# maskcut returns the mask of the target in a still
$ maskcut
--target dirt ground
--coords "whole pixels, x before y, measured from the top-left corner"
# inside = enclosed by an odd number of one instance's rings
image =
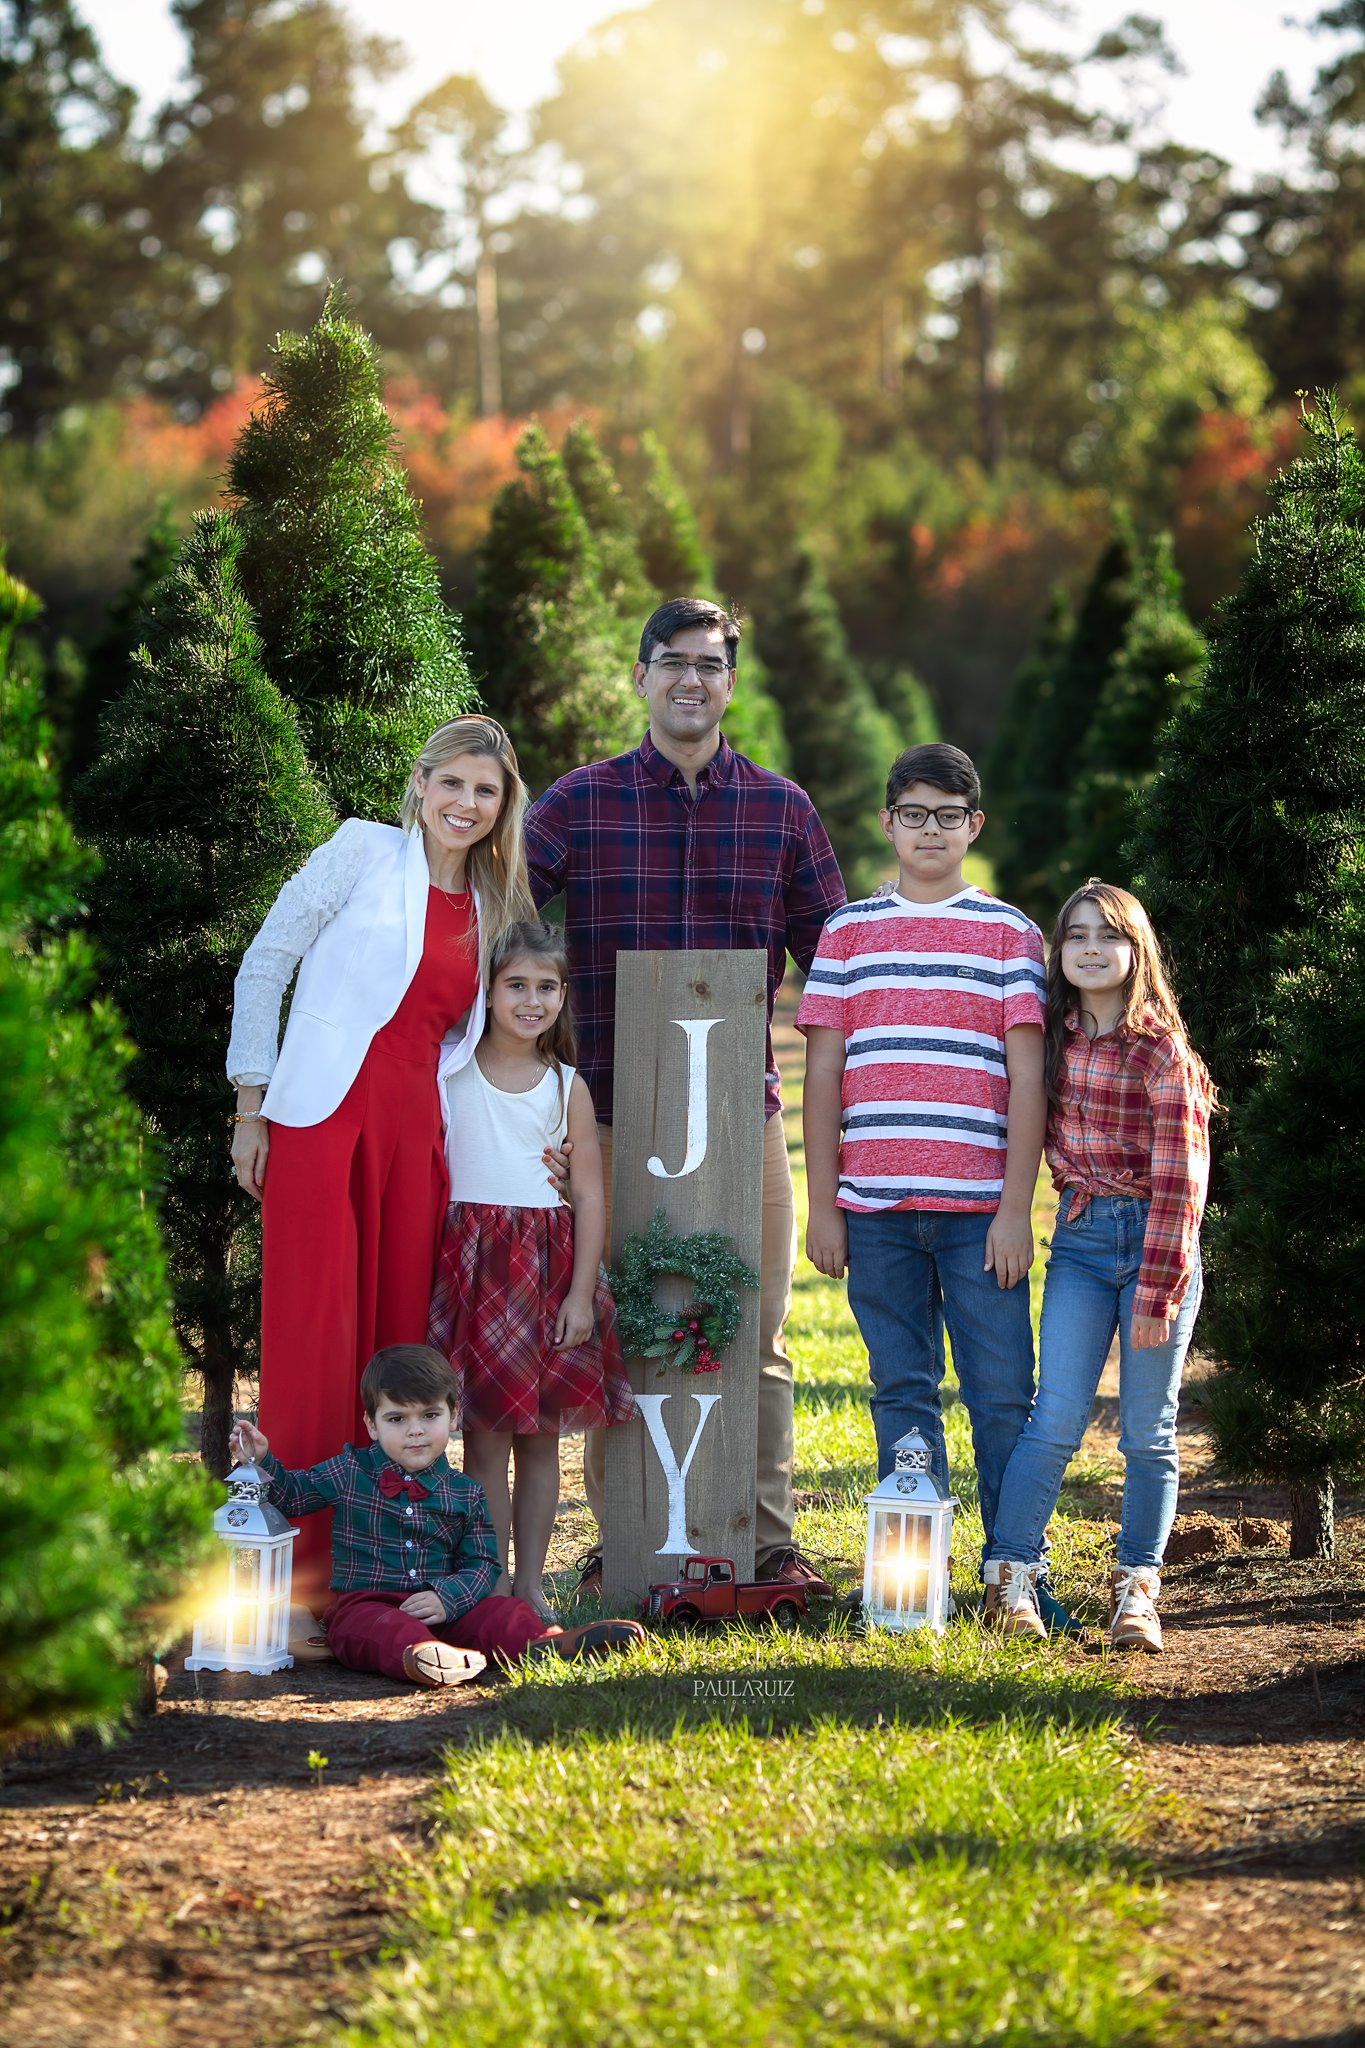
[[[108,1749],[86,1736],[69,1749],[29,1749],[7,1759],[0,1782],[0,1985],[7,2013],[0,2035],[33,2048],[162,2048],[162,2044],[274,2048],[321,2038],[362,1995],[365,1969],[386,1940],[396,1874],[424,1849],[424,1804],[435,1759],[497,1708],[493,1685],[425,1696],[324,1664],[257,1681],[173,1670],[159,1712]],[[1169,1961],[1164,1981],[1190,2040],[1230,2048],[1365,2043],[1365,1516],[1342,1516],[1336,1565],[1293,1564],[1274,1543],[1286,1504],[1272,1495],[1238,1495],[1211,1479],[1190,1402],[1180,1548],[1226,1545],[1167,1573],[1167,1655],[1129,1667],[1138,1691],[1133,1710],[1153,1791],[1152,1853],[1163,1887],[1152,1935]],[[1087,1449],[1095,1478],[1085,1503],[1100,1520],[1113,1516],[1116,1404],[1105,1386]],[[580,1469],[566,1461],[565,1508],[552,1561],[566,1570],[586,1528]],[[1252,1550],[1236,1547],[1241,1529],[1272,1544]],[[328,1758],[320,1774],[309,1770],[310,1751]]]

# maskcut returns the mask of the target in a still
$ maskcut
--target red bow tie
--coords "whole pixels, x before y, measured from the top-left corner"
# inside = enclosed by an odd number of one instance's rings
[[[387,1498],[392,1498],[405,1492],[411,1500],[416,1501],[424,1496],[425,1490],[416,1479],[406,1478],[395,1466],[387,1466],[381,1471],[378,1481],[379,1491]]]

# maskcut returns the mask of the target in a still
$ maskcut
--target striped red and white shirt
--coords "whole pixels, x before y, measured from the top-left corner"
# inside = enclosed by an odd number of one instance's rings
[[[797,1027],[837,1028],[845,1038],[838,1206],[858,1211],[909,1209],[994,1212],[1003,1190],[1009,1093],[1004,1034],[1016,1025],[1043,1026],[1045,977],[1042,934],[1022,912],[973,886],[939,902],[921,905],[891,892],[850,904],[828,919],[798,1008]]]
[[[1209,1102],[1203,1079],[1182,1041],[1155,1018],[1145,1018],[1136,1031],[1087,1039],[1074,1012],[1068,1016],[1061,1104],[1049,1110],[1045,1149],[1055,1188],[1074,1190],[1067,1211],[1069,1220],[1081,1213],[1092,1195],[1137,1197],[1150,1202],[1133,1314],[1172,1320],[1188,1290],[1207,1191],[1209,1164]]]

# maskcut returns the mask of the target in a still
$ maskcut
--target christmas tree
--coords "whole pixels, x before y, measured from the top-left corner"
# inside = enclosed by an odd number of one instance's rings
[[[535,423],[517,445],[520,476],[503,487],[494,502],[488,532],[479,551],[477,589],[465,618],[472,659],[489,707],[513,735],[523,776],[536,794],[569,768],[635,744],[646,717],[621,652],[616,619],[599,583],[597,551],[561,460]]]
[[[1365,862],[1357,853],[1342,865],[1313,905],[1312,921],[1279,949],[1293,965],[1275,976],[1266,1003],[1267,1051],[1235,1119],[1236,1150],[1226,1165],[1226,1210],[1207,1233],[1210,1288],[1198,1342],[1224,1364],[1205,1393],[1223,1464],[1238,1478],[1291,1485],[1291,1555],[1333,1555],[1333,1478],[1365,1476],[1365,1316],[1358,1283],[1365,1246]]]
[[[171,1456],[182,1444],[179,1371],[139,1117],[122,1089],[128,1053],[113,1011],[90,1000],[92,966],[86,942],[58,931],[75,917],[89,867],[57,805],[50,736],[39,715],[36,684],[10,660],[13,630],[34,607],[30,594],[0,569],[0,1057],[7,1081],[0,1095],[0,1207],[5,1247],[0,1266],[0,1379],[6,1387],[9,1448],[0,1505],[0,1743],[28,1731],[111,1719],[139,1687],[138,1667],[167,1625],[159,1620],[206,1543],[210,1506],[200,1469]]]
[[[1132,849],[1141,893],[1171,962],[1187,1024],[1235,1119],[1271,1043],[1268,1002],[1281,937],[1305,924],[1329,889],[1341,861],[1360,841],[1365,818],[1365,463],[1333,397],[1325,395],[1303,421],[1312,446],[1271,485],[1272,510],[1255,529],[1255,549],[1237,591],[1214,614],[1201,687],[1179,712],[1168,732],[1157,776],[1139,806]]]
[[[715,571],[703,543],[696,519],[659,436],[648,430],[641,436],[642,478],[634,497],[637,544],[645,575],[663,601],[678,596],[711,594]]]
[[[100,720],[105,708],[121,694],[131,679],[131,661],[140,639],[142,614],[154,590],[174,567],[180,538],[167,500],[162,500],[134,558],[127,581],[112,602],[102,631],[89,648],[83,681],[74,707],[64,764],[64,784],[69,789],[98,754]]]
[[[139,1051],[129,1078],[164,1160],[163,1226],[174,1281],[176,1333],[204,1389],[203,1456],[211,1471],[225,1471],[235,1378],[254,1365],[259,1318],[256,1207],[233,1181],[228,1166],[230,1094],[223,1071],[236,968],[282,883],[335,827],[335,816],[308,768],[295,714],[265,673],[238,577],[243,542],[230,515],[209,512],[197,520],[175,570],[152,599],[131,685],[103,720],[101,758],[77,787],[77,821],[101,855],[102,871],[92,889],[93,926],[103,951],[105,984],[127,1018]]]
[[[1052,591],[1048,608],[1031,651],[1012,678],[986,764],[982,800],[987,817],[985,849],[993,862],[997,889],[1008,899],[1022,866],[1017,846],[1020,804],[1023,793],[1021,774],[1030,735],[1046,692],[1050,692],[1058,664],[1075,628],[1070,596],[1060,584]]]
[[[1039,681],[1031,719],[1022,731],[1008,837],[997,854],[997,881],[1002,894],[1049,928],[1058,908],[1053,870],[1066,839],[1069,796],[1082,744],[1125,638],[1136,601],[1134,577],[1136,547],[1129,521],[1119,514],[1078,613],[1076,623],[1050,672]]]
[[[414,757],[436,724],[475,706],[456,621],[441,596],[436,565],[422,537],[420,508],[410,492],[382,399],[380,358],[372,341],[347,314],[345,296],[334,287],[316,324],[307,334],[280,337],[262,402],[239,436],[228,470],[229,495],[242,536],[240,580],[260,634],[266,670],[298,708],[309,756],[339,813],[393,818]]]
[[[831,840],[851,897],[866,892],[895,871],[895,857],[880,829],[877,813],[884,803],[887,771],[902,746],[887,717],[878,707],[848,647],[840,618],[822,571],[808,543],[795,547],[773,589],[758,638],[773,694],[782,711],[791,773],[813,799]]]
[[[562,445],[562,458],[569,485],[596,548],[598,583],[603,595],[622,626],[627,669],[633,661],[641,624],[659,600],[644,571],[638,548],[633,517],[623,490],[589,426],[581,420],[570,425]]]
[[[1068,840],[1054,871],[1053,892],[1059,904],[1090,875],[1130,887],[1132,873],[1125,846],[1133,831],[1135,798],[1155,775],[1159,735],[1192,692],[1204,653],[1204,639],[1184,613],[1168,535],[1156,538],[1136,577],[1136,604],[1078,756],[1076,777],[1068,809]]]
[[[939,741],[942,737],[938,716],[928,690],[910,668],[901,666],[883,675],[874,670],[867,671],[867,679],[874,701],[889,721],[895,736],[898,751],[913,746]]]

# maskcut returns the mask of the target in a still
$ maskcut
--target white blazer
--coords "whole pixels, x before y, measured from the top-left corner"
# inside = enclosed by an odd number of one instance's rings
[[[236,979],[232,1034],[226,1067],[233,1083],[266,1083],[264,1112],[271,1121],[297,1127],[318,1123],[333,1112],[348,1093],[376,1033],[392,1018],[412,982],[421,957],[430,879],[421,832],[351,818],[285,885],[244,957]],[[441,1080],[469,1061],[484,1029],[485,997],[478,987],[469,1011],[442,1041]],[[296,966],[298,977],[282,1046],[277,1046],[281,1001]],[[443,1117],[449,1116],[444,1085],[439,1088]]]

